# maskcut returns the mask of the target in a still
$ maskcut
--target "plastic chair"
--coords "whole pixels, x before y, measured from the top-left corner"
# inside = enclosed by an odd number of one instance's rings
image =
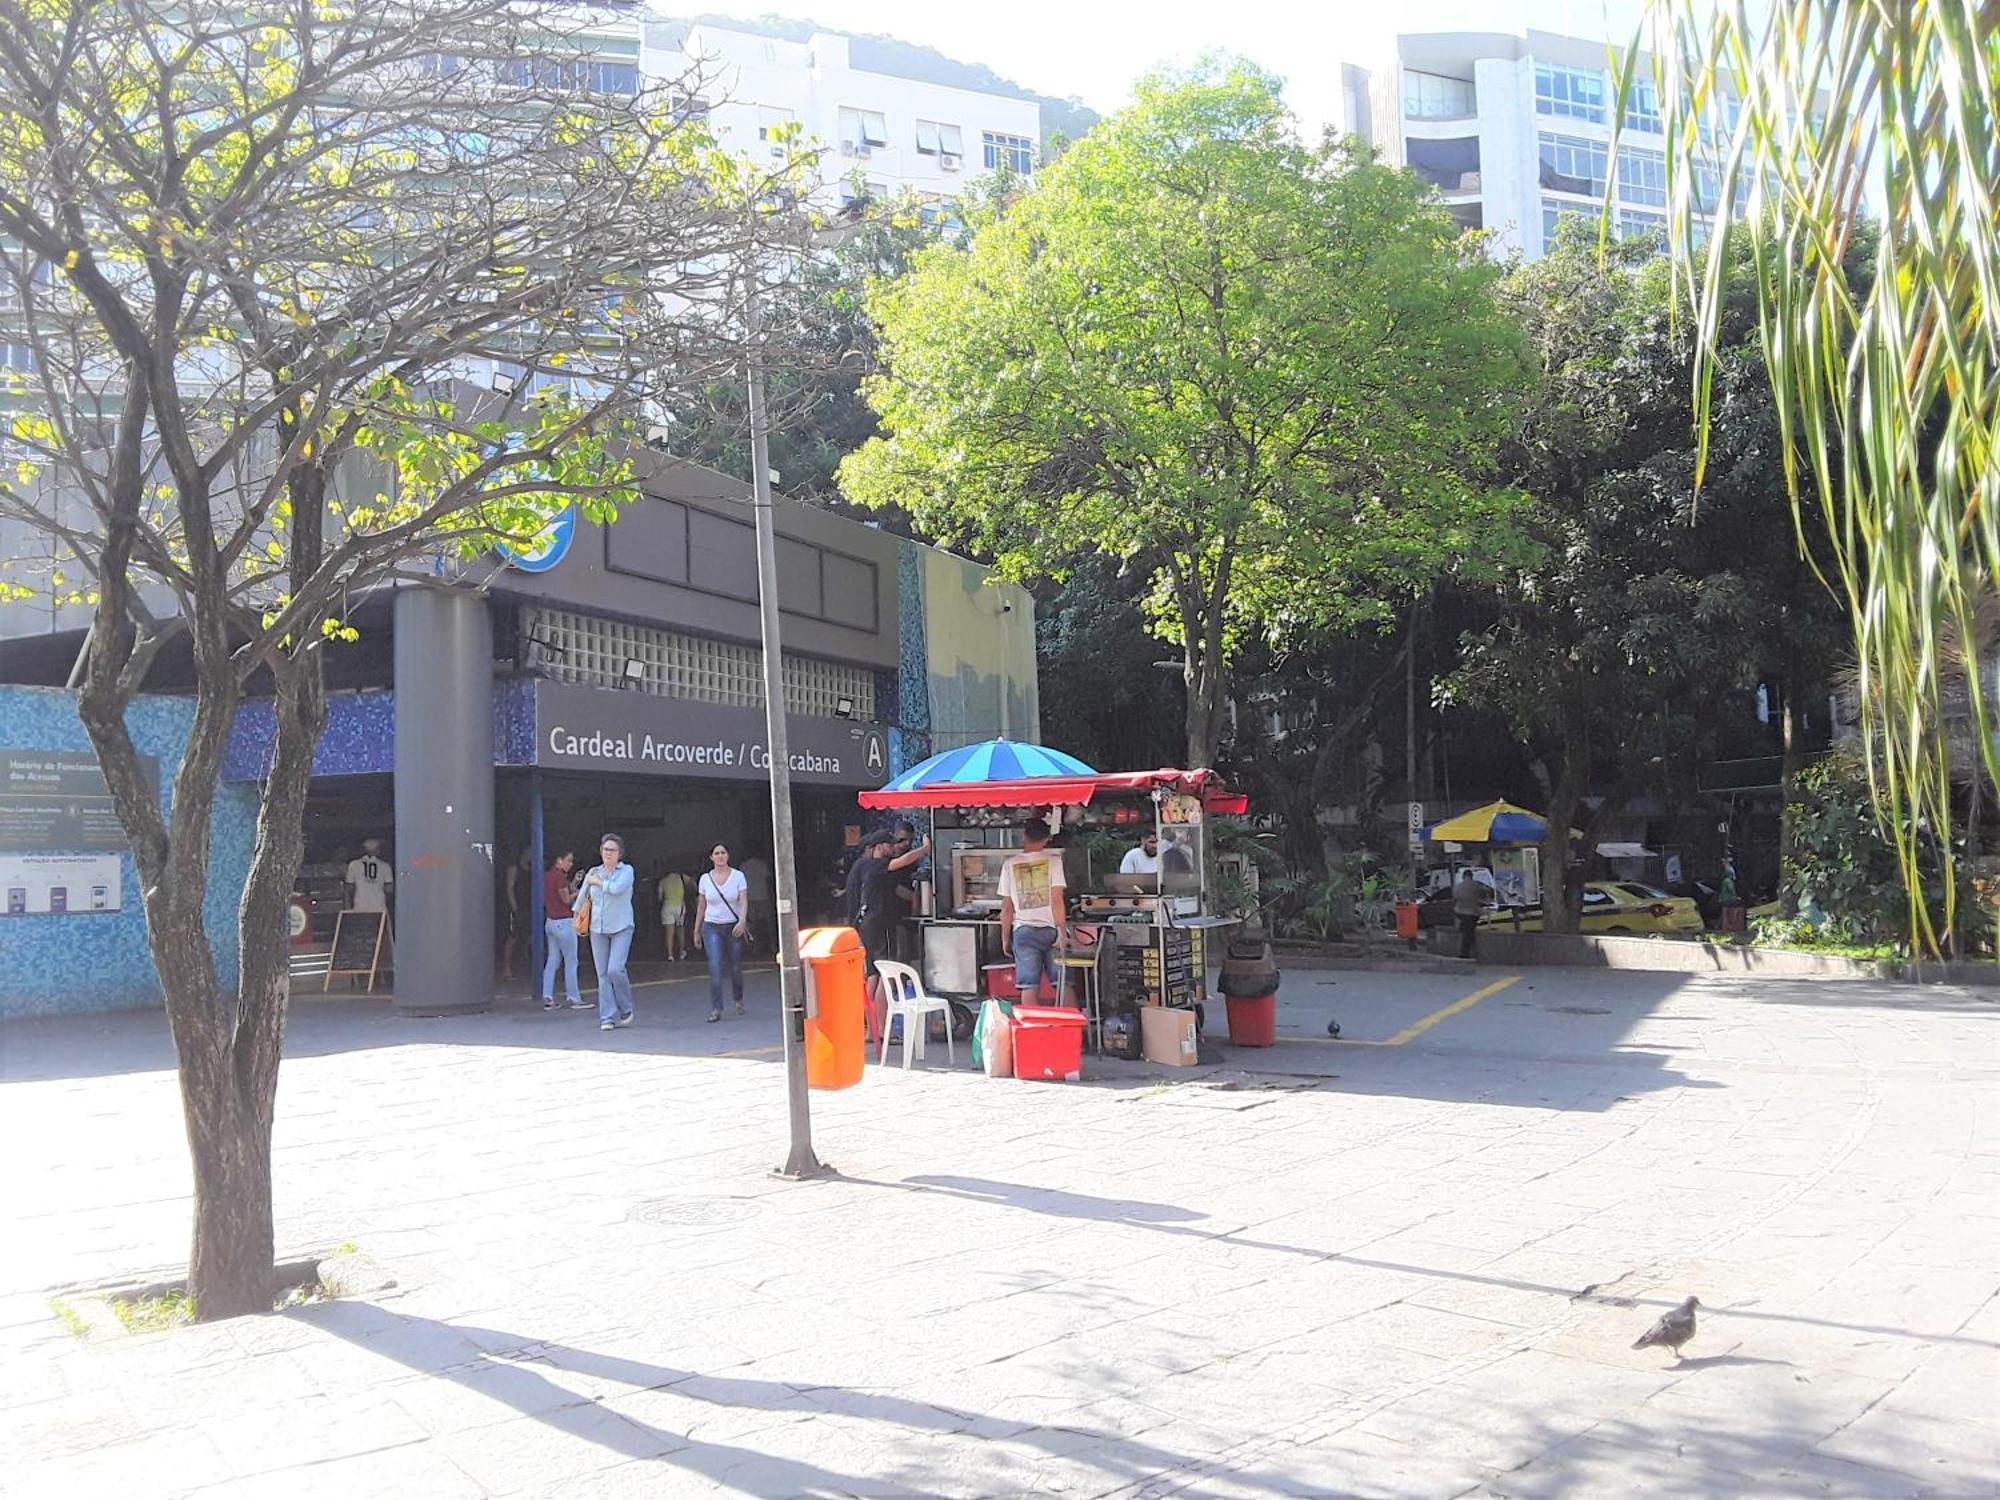
[[[949,1001],[928,995],[916,970],[910,965],[882,958],[874,963],[880,978],[881,1034],[879,1063],[885,1064],[893,1026],[897,1017],[903,1018],[903,1067],[908,1070],[914,1057],[924,1056],[929,1017],[934,1014],[944,1017],[948,1059],[955,1065]]]

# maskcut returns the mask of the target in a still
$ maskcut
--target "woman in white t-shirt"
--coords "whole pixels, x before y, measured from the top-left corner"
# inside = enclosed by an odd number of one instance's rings
[[[749,906],[747,879],[742,872],[731,867],[728,848],[718,842],[710,851],[711,869],[698,880],[696,921],[707,958],[711,1004],[710,1023],[721,1020],[724,975],[731,981],[736,1014],[744,1015],[743,982],[743,952]]]

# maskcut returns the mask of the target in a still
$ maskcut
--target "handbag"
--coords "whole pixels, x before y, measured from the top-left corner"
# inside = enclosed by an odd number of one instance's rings
[[[573,918],[576,932],[580,936],[587,936],[591,929],[591,901],[586,891],[576,906]]]

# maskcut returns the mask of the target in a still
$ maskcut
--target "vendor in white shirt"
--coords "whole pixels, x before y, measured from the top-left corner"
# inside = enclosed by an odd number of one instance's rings
[[[1162,858],[1159,851],[1159,840],[1157,831],[1144,833],[1140,844],[1125,854],[1119,872],[1124,875],[1158,875],[1162,868]]]

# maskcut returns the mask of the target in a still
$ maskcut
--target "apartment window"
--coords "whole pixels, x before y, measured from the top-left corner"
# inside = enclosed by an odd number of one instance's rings
[[[1606,92],[1602,72],[1542,64],[1536,66],[1536,104],[1538,113],[1601,123],[1606,121]]]
[[[1668,225],[1665,214],[1625,208],[1621,208],[1618,215],[1618,233],[1620,238],[1625,240],[1648,239],[1663,247],[1666,242]]]
[[[757,111],[758,117],[758,139],[763,142],[771,142],[779,138],[785,128],[792,123],[792,116],[785,110],[767,106],[759,106]]]
[[[1577,204],[1544,197],[1541,201],[1543,238],[1545,250],[1554,248],[1560,221],[1567,219],[1587,220],[1587,212]]]
[[[1634,149],[1621,149],[1618,154],[1618,197],[1621,202],[1663,208],[1666,203],[1666,162],[1663,153]]]
[[[32,372],[39,368],[34,348],[30,343],[0,343],[0,369],[18,372]]]
[[[1403,73],[1403,109],[1406,118],[1451,118],[1476,114],[1476,93],[1473,83],[1469,80],[1407,69]]]
[[[1021,176],[1029,175],[1033,167],[1033,143],[1026,137],[989,131],[983,133],[984,163],[987,170],[1006,170]]]
[[[1544,134],[1539,137],[1540,186],[1553,190],[1602,198],[1605,194],[1607,183],[1608,153],[1606,144],[1579,138]]]
[[[1411,170],[1446,192],[1477,191],[1481,186],[1479,140],[1476,136],[1444,139],[1410,138],[1405,143],[1406,163]]]
[[[1637,130],[1661,134],[1663,126],[1656,86],[1651,81],[1635,80],[1627,98],[1624,116],[1624,127],[1629,130]]]
[[[27,265],[24,276],[21,260],[13,258],[23,253],[15,249],[11,254],[0,258],[0,309],[18,309],[26,305],[26,287],[33,286],[37,301],[45,299],[53,287],[53,271],[50,262],[38,259]]]
[[[920,120],[917,123],[917,149],[920,154],[956,159],[963,159],[962,130],[957,124]]]
[[[610,95],[636,95],[639,91],[639,74],[637,65],[633,62],[601,59],[589,62],[589,87],[593,92]]]
[[[635,680],[625,676],[627,661],[640,661],[644,674],[636,680],[641,691],[698,702],[755,708],[763,706],[762,655],[760,649],[561,609],[533,607],[522,610],[521,628],[523,664],[551,678],[622,689]],[[867,668],[785,654],[781,665],[786,705],[791,714],[836,718],[843,699],[864,717],[874,717],[874,674]]]
[[[887,146],[889,137],[885,116],[882,112],[842,106],[838,114],[840,142],[843,148],[870,149]]]

